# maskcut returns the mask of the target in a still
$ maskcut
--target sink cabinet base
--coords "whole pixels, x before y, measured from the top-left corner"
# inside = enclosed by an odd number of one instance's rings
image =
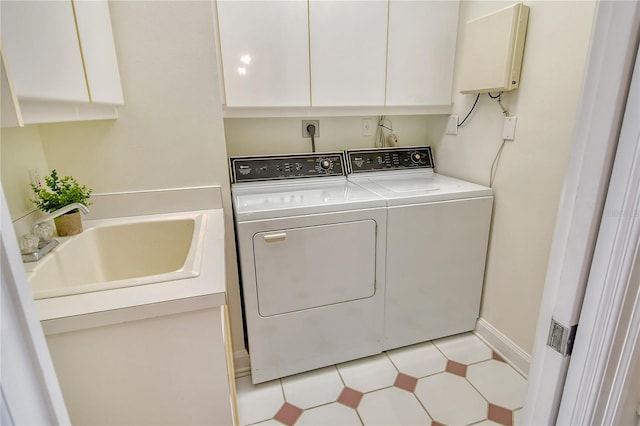
[[[226,322],[226,306],[208,308],[47,335],[48,344],[72,423],[86,425],[138,425],[235,424],[235,398],[227,350],[229,337],[225,330]]]

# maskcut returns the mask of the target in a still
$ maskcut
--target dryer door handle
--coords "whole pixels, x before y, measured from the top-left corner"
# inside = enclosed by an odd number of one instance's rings
[[[266,243],[272,243],[281,242],[286,240],[286,233],[276,233],[278,234],[274,234],[264,235],[263,238]]]

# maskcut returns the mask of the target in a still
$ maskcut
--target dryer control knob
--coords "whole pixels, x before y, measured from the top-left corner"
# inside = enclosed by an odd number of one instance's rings
[[[320,165],[321,169],[326,170],[328,170],[329,169],[331,165],[331,161],[327,159],[323,159],[325,160],[321,160]]]
[[[418,152],[413,152],[412,154],[411,152],[411,157],[410,157],[412,162],[414,163],[418,163],[421,161],[422,157],[422,155]]]

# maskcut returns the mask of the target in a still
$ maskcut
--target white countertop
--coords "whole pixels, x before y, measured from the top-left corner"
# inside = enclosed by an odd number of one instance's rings
[[[202,262],[200,273],[197,277],[72,295],[36,300],[35,303],[46,334],[50,334],[124,322],[145,318],[214,307],[226,304],[226,290],[224,226],[223,210],[218,208],[207,210],[197,210],[193,212],[207,214],[205,237]],[[86,229],[101,219],[83,221]],[[161,215],[170,217],[170,212]]]

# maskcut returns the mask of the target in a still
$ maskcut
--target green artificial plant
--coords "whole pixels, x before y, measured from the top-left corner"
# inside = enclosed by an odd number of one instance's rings
[[[70,204],[77,203],[81,203],[86,206],[90,205],[89,200],[92,190],[84,185],[79,185],[77,181],[71,176],[66,176],[60,179],[54,168],[49,176],[44,177],[46,188],[30,184],[36,198],[32,200],[38,209],[50,213]],[[77,209],[70,212],[71,213],[77,211]]]

